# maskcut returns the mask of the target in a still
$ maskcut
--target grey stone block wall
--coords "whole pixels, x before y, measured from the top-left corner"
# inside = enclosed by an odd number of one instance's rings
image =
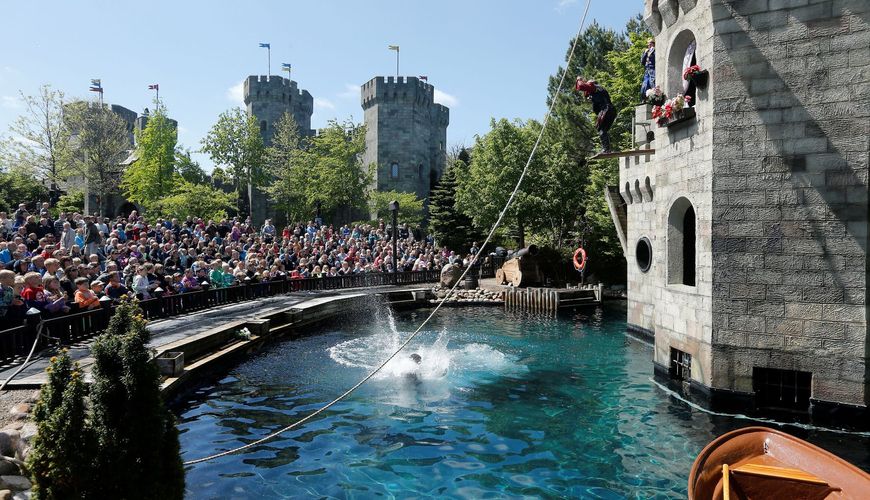
[[[714,387],[751,392],[753,366],[809,371],[813,373],[812,399],[858,405],[867,405],[867,296],[868,141],[870,126],[870,1],[757,0],[753,1],[712,0],[711,9],[714,29],[711,91],[715,96],[713,130],[713,255]]]
[[[366,165],[375,164],[377,169],[373,187],[379,190],[393,190],[416,193],[422,199],[428,199],[431,182],[442,174],[446,163],[446,129],[449,123],[449,109],[434,102],[434,86],[413,77],[375,77],[361,87],[361,99],[366,127],[366,150],[364,161]],[[398,177],[392,177],[392,163],[398,163]]]
[[[311,128],[311,117],[313,113],[313,98],[307,90],[299,89],[297,82],[279,76],[253,75],[247,77],[244,83],[244,101],[247,107],[247,112],[255,116],[260,124],[264,141],[267,145],[271,143],[271,138],[275,131],[275,127],[282,116],[286,113],[292,114],[297,124],[300,134],[311,136],[315,133]]]

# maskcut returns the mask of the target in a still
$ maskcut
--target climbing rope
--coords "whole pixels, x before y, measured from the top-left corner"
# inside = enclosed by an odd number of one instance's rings
[[[333,400],[305,417],[279,430],[245,445],[201,458],[184,462],[184,465],[193,465],[236,453],[264,443],[305,423],[341,401],[373,377],[396,356],[411,342],[451,296],[470,270],[478,261],[482,253],[493,236],[516,197],[540,143],[557,99],[560,94],[578,42],[581,36],[591,1],[587,0],[578,31],[571,48],[566,65],[555,93],[543,121],[541,129],[527,161],[511,194],[494,225],[472,260],[445,296],[440,300],[432,311],[414,332],[387,358],[356,384]]]

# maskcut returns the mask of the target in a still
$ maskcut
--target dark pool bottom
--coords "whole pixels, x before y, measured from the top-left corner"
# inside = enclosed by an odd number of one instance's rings
[[[615,305],[553,319],[508,314],[488,307],[441,311],[411,347],[424,358],[418,367],[404,355],[379,376],[316,421],[245,452],[187,468],[188,498],[275,498],[298,497],[357,498],[466,497],[685,498],[688,472],[695,456],[715,435],[755,423],[749,420],[711,416],[668,396],[652,382],[651,346],[625,336],[624,308]],[[425,312],[404,313],[394,318],[374,311],[354,316],[352,326],[326,328],[318,335],[274,345],[233,369],[224,379],[191,395],[177,407],[184,459],[193,459],[250,442],[295,421],[349,388],[417,325]],[[866,469],[870,468],[870,438],[784,427],[788,431],[827,449]]]

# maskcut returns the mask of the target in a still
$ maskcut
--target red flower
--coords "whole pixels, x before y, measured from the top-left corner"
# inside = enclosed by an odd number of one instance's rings
[[[673,108],[671,104],[667,103],[664,107],[664,117],[670,119],[673,115]]]
[[[702,71],[699,65],[693,65],[686,68],[683,73],[683,79],[688,81],[691,77],[695,76],[696,73],[700,73]]]
[[[657,105],[653,107],[652,112],[652,118],[655,119],[660,118],[662,115],[662,110],[661,106]]]

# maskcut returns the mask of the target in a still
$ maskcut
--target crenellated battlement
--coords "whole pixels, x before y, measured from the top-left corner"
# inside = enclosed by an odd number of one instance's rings
[[[411,103],[424,106],[430,106],[434,104],[434,86],[416,77],[376,77],[361,86],[361,104],[364,109],[379,103],[396,102]]]
[[[449,108],[443,105],[439,104],[434,104],[431,110],[431,114],[434,124],[440,127],[444,127],[446,128],[449,124]]]
[[[311,102],[313,107],[313,99],[308,91],[299,89],[297,82],[280,76],[251,75],[244,82],[244,102],[249,105],[251,100],[281,102],[294,102],[301,99],[304,102]]]

